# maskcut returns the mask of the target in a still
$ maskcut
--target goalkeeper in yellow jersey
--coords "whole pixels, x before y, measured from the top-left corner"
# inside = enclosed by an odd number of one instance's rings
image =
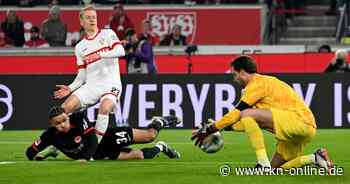
[[[234,77],[234,80],[244,87],[241,99],[234,109],[233,109],[220,119],[193,132],[192,140],[196,140],[195,144],[200,146],[205,138],[209,135],[226,127],[232,128],[235,131],[245,131],[256,154],[257,160],[257,167],[263,168],[280,167],[287,169],[294,167],[300,167],[305,165],[314,163],[329,170],[333,165],[325,149],[318,149],[315,153],[307,155],[303,155],[305,145],[315,136],[316,130],[316,126],[315,119],[312,112],[304,102],[292,88],[284,82],[272,76],[258,74],[255,61],[249,56],[242,55],[236,58],[231,64],[231,71]],[[264,129],[274,134],[277,141],[277,148],[270,163],[266,152],[263,135],[261,129]]]

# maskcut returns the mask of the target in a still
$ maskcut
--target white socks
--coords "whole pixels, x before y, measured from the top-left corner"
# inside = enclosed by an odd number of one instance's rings
[[[108,115],[98,114],[95,126],[97,138],[98,139],[98,143],[100,143],[108,127],[109,117]]]

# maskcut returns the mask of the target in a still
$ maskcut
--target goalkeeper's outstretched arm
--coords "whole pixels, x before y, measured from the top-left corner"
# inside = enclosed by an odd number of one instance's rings
[[[241,111],[252,107],[245,102],[244,101],[240,101],[238,105],[237,105],[235,109],[233,109],[223,116],[220,120],[216,121],[213,125],[216,129],[220,130],[230,125],[232,125],[239,121],[241,116]]]

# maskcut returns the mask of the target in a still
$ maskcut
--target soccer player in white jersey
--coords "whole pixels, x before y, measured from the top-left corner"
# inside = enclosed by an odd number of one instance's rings
[[[78,73],[74,81],[69,85],[56,85],[59,89],[53,93],[56,99],[61,99],[69,95],[70,95],[62,105],[66,113],[69,114],[79,109],[85,108],[98,102],[100,102],[95,128],[98,139],[98,142],[100,142],[108,126],[109,117],[109,113],[113,111],[119,101],[122,88],[121,85],[118,58],[125,55],[124,49],[116,34],[110,29],[106,29],[100,30],[97,25],[97,14],[95,8],[92,6],[88,6],[81,9],[79,16],[80,16],[80,23],[85,32],[85,38],[78,43],[75,48],[75,53],[78,69]]]

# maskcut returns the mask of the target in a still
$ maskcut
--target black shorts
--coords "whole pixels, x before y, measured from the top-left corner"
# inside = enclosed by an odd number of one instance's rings
[[[108,128],[99,145],[94,157],[95,160],[108,159],[117,159],[121,151],[122,152],[131,152],[130,148],[127,148],[128,145],[132,144],[133,140],[133,133],[132,128],[128,127],[115,127],[111,128]]]

